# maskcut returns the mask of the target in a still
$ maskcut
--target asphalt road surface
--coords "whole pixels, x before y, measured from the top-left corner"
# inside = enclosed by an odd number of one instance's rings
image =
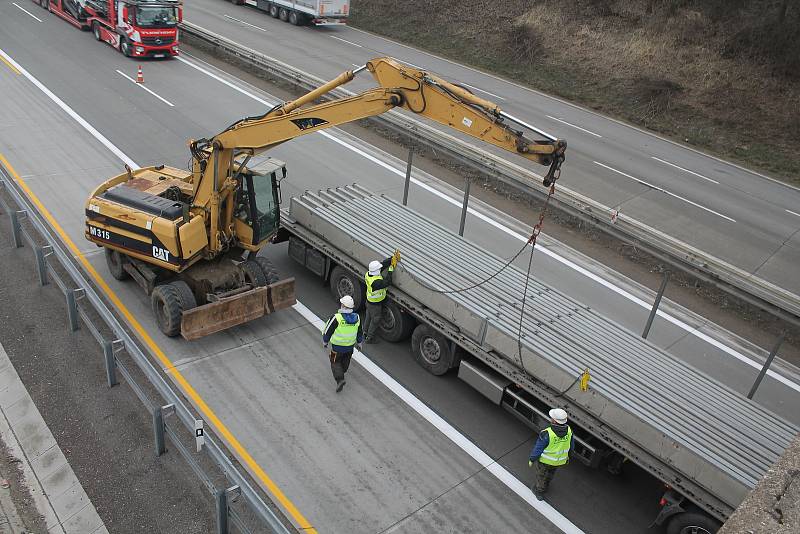
[[[305,520],[325,531],[379,531],[392,528],[425,531],[446,516],[449,529],[554,531],[550,510],[535,508],[498,477],[491,475],[405,405],[398,402],[380,381],[362,367],[354,367],[348,396],[331,403],[329,370],[312,327],[299,315],[291,311],[190,344],[160,336],[151,319],[147,299],[131,284],[110,284],[168,360],[171,376],[183,375],[237,441],[231,447],[240,458],[249,457],[284,490],[285,498],[296,505],[298,525]],[[103,277],[108,278],[102,255],[83,238],[83,204],[92,187],[121,170],[121,160],[139,164],[162,163],[183,167],[189,159],[184,140],[216,133],[237,118],[261,113],[275,99],[223,73],[192,60],[145,63],[146,90],[125,78],[135,74],[135,63],[49,15],[38,23],[8,3],[0,6],[1,20],[17,23],[0,25],[0,48],[31,75],[16,74],[14,64],[0,64],[0,90],[6,105],[0,129],[0,150]],[[405,346],[385,344],[369,350],[368,356],[523,483],[530,482],[525,459],[531,444],[531,432],[453,377],[435,378],[416,367]],[[338,130],[279,146],[273,155],[290,162],[290,177],[284,184],[284,197],[306,190],[357,182],[395,197],[402,193],[401,162]],[[594,532],[645,531],[657,508],[659,484],[635,469],[618,479],[574,465],[558,480],[551,498],[552,506],[583,530]],[[742,348],[699,317],[664,314],[655,325],[652,340],[739,390],[748,388],[754,372]],[[554,242],[537,259],[537,275],[638,331],[647,316],[634,286],[609,283],[614,275],[597,266],[574,268],[567,263],[580,258]],[[496,252],[508,254],[521,246],[512,233],[523,226],[477,203],[468,223],[470,238]],[[447,224],[457,224],[458,211],[450,201],[450,190],[419,171],[411,194],[412,206]],[[763,384],[758,400],[796,422],[797,382],[782,370]],[[298,276],[299,299],[320,316],[333,310],[327,290],[288,263],[280,246],[269,252],[287,273]],[[79,120],[70,116],[35,86],[34,79],[66,103]],[[250,465],[256,479],[265,479]]]
[[[796,276],[800,255],[800,190],[750,171],[511,82],[351,27],[294,27],[246,5],[238,6],[217,0],[195,0],[186,6],[184,19],[327,80],[378,56],[390,56],[466,85],[479,96],[496,102],[503,110],[548,133],[568,140],[569,148],[560,183],[621,212],[790,291],[800,295],[800,277]],[[368,73],[362,73],[348,88],[359,91],[375,85]]]

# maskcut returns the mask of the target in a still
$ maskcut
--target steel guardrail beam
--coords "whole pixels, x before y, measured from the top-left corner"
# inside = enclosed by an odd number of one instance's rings
[[[626,215],[620,213],[615,222],[611,221],[611,208],[560,184],[558,194],[550,201],[564,212],[596,226],[609,235],[622,241],[636,243],[637,247],[659,259],[708,283],[750,304],[757,306],[794,325],[800,326],[800,296],[692,246]],[[431,126],[404,113],[393,110],[368,120],[404,135],[425,142],[438,151],[524,194],[544,199],[548,190],[541,185],[542,176],[492,153]],[[308,90],[319,86],[327,81],[189,22],[183,21],[180,26],[184,34],[197,39],[245,62],[264,73]],[[353,92],[340,88],[330,92],[332,97],[353,96]]]

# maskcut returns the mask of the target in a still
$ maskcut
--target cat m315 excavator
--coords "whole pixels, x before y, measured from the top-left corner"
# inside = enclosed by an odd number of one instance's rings
[[[557,179],[567,144],[503,112],[497,105],[474,95],[467,89],[388,58],[376,58],[356,70],[348,71],[296,100],[277,105],[263,115],[239,120],[212,138],[189,142],[192,159],[190,172],[162,165],[126,171],[95,188],[86,204],[85,238],[105,248],[106,261],[112,276],[120,281],[132,277],[149,295],[159,329],[168,336],[182,335],[190,340],[229,328],[295,304],[294,279],[280,280],[274,266],[256,253],[275,236],[280,224],[280,184],[287,171],[284,163],[270,158],[248,166],[253,156],[294,138],[401,107],[548,167],[545,186]],[[318,99],[366,70],[371,73],[379,86],[356,95],[315,104]],[[541,140],[530,140],[522,130],[534,132]]]

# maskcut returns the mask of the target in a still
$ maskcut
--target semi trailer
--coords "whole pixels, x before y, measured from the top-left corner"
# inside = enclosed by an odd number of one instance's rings
[[[559,406],[568,411],[575,438],[574,458],[617,474],[625,461],[634,462],[666,485],[654,524],[666,524],[668,533],[715,532],[799,431],[797,427],[574,299],[535,279],[513,266],[503,269],[507,262],[397,202],[354,185],[293,197],[276,240],[288,242],[288,255],[330,284],[332,295],[352,294],[358,307],[364,304],[363,274],[370,260],[385,257],[399,247],[403,258],[395,272],[380,332],[390,342],[410,340],[413,356],[422,367],[437,376],[452,371],[492,401],[513,413],[533,428],[540,428],[550,407]],[[769,439],[753,439],[768,430]],[[526,293],[526,306],[522,314],[521,297]],[[580,382],[590,376],[585,392]]]
[[[274,18],[300,26],[304,25],[325,26],[346,25],[349,14],[349,0],[234,0],[234,3],[249,5],[267,13]]]

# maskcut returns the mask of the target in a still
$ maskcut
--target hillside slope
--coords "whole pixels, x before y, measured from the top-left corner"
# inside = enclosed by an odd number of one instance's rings
[[[800,185],[800,3],[787,0],[408,0],[352,0],[351,24],[522,82],[539,89],[765,171],[788,182]]]

